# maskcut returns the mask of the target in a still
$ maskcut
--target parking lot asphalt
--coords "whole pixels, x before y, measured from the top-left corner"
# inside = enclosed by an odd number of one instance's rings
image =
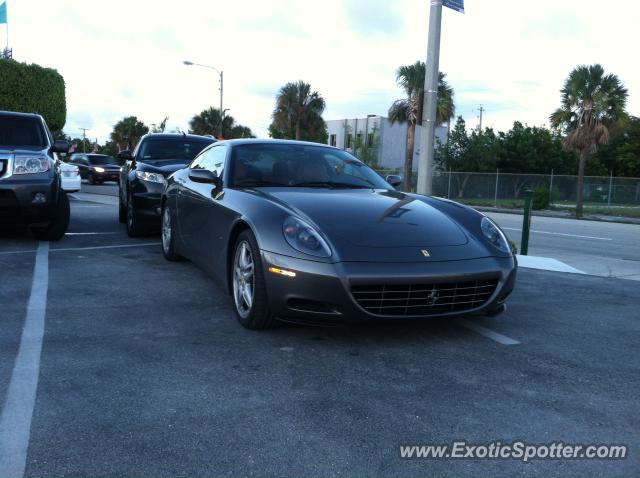
[[[507,312],[499,317],[366,324],[340,328],[285,326],[266,332],[245,331],[234,319],[228,296],[190,262],[168,263],[162,258],[158,236],[130,240],[117,220],[117,206],[73,200],[70,231],[63,241],[50,244],[45,326],[24,476],[353,476],[476,476],[480,475],[541,476],[634,476],[640,472],[640,355],[640,315],[636,281],[521,269]],[[11,384],[32,284],[37,243],[26,231],[0,233],[0,401],[7,413],[6,395]],[[471,443],[509,441],[625,444],[630,448],[624,460],[535,460],[527,464],[514,460],[401,459],[400,445],[442,444],[461,439]],[[505,345],[499,337],[511,338],[513,345]]]

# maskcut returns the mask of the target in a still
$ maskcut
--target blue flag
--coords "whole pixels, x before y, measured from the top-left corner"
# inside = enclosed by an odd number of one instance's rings
[[[8,23],[7,16],[7,10],[6,1],[1,4],[0,5],[0,24],[7,23]]]
[[[461,13],[464,13],[464,0],[443,0],[443,6],[450,8],[457,11]]]

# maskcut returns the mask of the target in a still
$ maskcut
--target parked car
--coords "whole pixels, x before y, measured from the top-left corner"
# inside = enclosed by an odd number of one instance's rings
[[[70,210],[68,198],[62,187],[60,169],[52,154],[56,152],[67,152],[70,145],[65,141],[55,141],[44,119],[38,114],[0,111],[0,223],[23,223],[29,226],[38,239],[50,241],[62,238],[68,228]]]
[[[119,181],[119,221],[126,224],[128,236],[134,237],[160,229],[161,219],[161,197],[167,177],[177,170],[183,168],[191,162],[195,156],[216,139],[196,135],[157,133],[152,133],[142,137],[133,154],[128,150],[122,151],[118,154],[118,158],[126,162],[121,169]]]
[[[59,165],[61,173],[62,188],[68,193],[73,192],[77,192],[81,190],[81,178],[78,166],[68,163],[60,162]]]
[[[91,153],[77,153],[71,155],[70,163],[78,166],[80,173],[82,179],[88,180],[90,184],[101,184],[105,181],[112,181],[117,182],[119,178],[120,166],[113,157],[107,155]]]
[[[233,299],[237,319],[248,328],[267,328],[276,324],[277,319],[325,324],[371,319],[419,318],[477,313],[496,315],[505,309],[504,301],[514,287],[517,263],[505,235],[492,220],[469,207],[448,200],[399,192],[361,161],[342,150],[320,144],[278,140],[228,140],[209,146],[186,167],[168,178],[162,201],[162,252],[169,261],[187,257],[223,283]]]

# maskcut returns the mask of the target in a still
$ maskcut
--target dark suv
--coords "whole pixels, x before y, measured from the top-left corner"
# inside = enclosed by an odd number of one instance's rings
[[[118,181],[120,169],[119,165],[113,157],[107,155],[90,153],[77,153],[71,155],[70,163],[78,166],[80,174],[82,179],[87,179],[90,184],[94,184],[101,183],[105,181]]]
[[[43,240],[57,240],[63,237],[68,227],[70,210],[68,198],[61,186],[61,178],[59,165],[53,156],[54,152],[67,152],[69,147],[67,141],[54,141],[52,136],[44,120],[41,115],[0,111],[0,223],[22,223],[28,225],[37,238]]]
[[[128,235],[134,237],[152,231],[159,230],[161,221],[161,197],[167,177],[174,172],[187,166],[197,154],[210,144],[217,141],[213,138],[195,135],[179,134],[153,133],[142,137],[133,154],[128,150],[120,151],[118,158],[125,161],[120,173],[119,190],[119,221],[126,223]]]

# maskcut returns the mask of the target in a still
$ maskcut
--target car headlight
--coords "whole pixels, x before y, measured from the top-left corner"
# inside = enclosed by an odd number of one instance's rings
[[[504,234],[491,219],[487,217],[483,217],[481,221],[481,229],[483,234],[488,241],[494,246],[501,251],[505,253],[512,253],[510,245],[505,235]]]
[[[163,175],[159,173],[156,173],[144,171],[136,171],[136,177],[141,180],[151,182],[163,184],[165,183],[165,179]]]
[[[50,169],[50,162],[48,157],[36,155],[16,155],[14,165],[13,174],[30,174],[46,172]]]
[[[297,218],[289,217],[284,221],[283,228],[284,236],[289,245],[300,252],[319,257],[331,257],[331,250],[326,242],[312,226]]]
[[[105,169],[101,167],[93,167],[93,169],[97,172],[101,173],[105,172]]]

